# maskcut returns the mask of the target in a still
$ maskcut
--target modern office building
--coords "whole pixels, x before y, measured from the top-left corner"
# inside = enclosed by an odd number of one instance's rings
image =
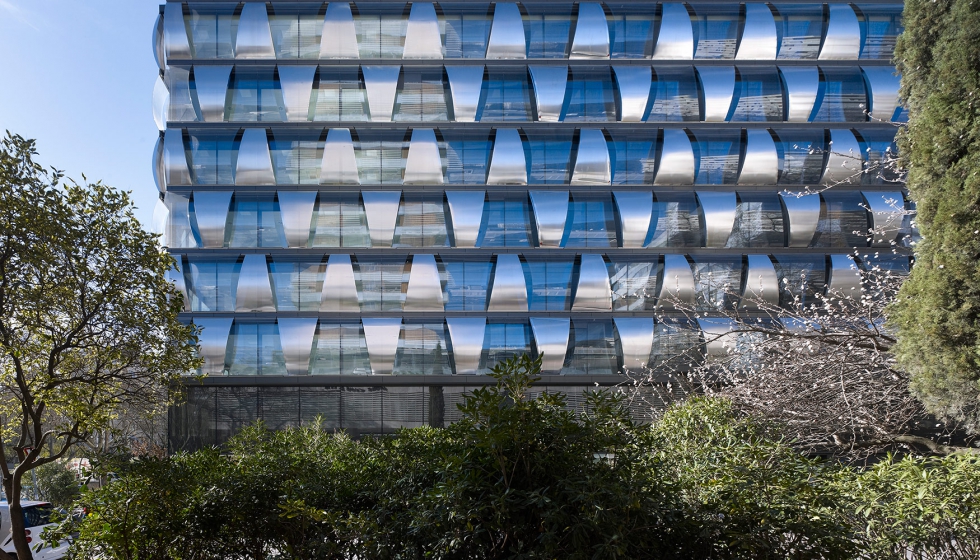
[[[908,227],[902,186],[879,163],[894,152],[895,120],[903,119],[891,55],[901,24],[901,3],[561,2],[223,1],[170,1],[161,7],[153,42],[161,73],[154,92],[154,114],[161,132],[153,163],[161,198],[158,225],[181,269],[172,276],[186,296],[185,319],[202,326],[203,380],[170,415],[171,447],[190,448],[217,443],[256,418],[276,428],[322,417],[326,424],[358,435],[453,421],[462,391],[487,382],[486,371],[503,358],[526,352],[544,357],[541,390],[563,390],[578,407],[585,388],[621,384],[623,369],[642,369],[699,340],[697,333],[670,320],[677,301],[710,312],[758,297],[776,303],[859,285],[854,266],[908,267],[907,250],[891,248]],[[849,259],[854,247],[868,247],[867,258]],[[718,329],[709,317],[694,327]]]

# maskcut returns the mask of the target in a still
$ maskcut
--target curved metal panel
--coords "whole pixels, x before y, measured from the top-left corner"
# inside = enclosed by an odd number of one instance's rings
[[[737,206],[737,197],[735,192],[697,191],[696,195],[699,202],[699,209],[702,226],[705,234],[705,247],[725,247],[733,229]]]
[[[401,328],[401,318],[363,318],[362,323],[371,367],[373,375],[391,374],[393,370]]]
[[[276,59],[275,51],[265,2],[245,2],[239,20],[235,48],[237,59]]]
[[[194,212],[199,236],[203,247],[209,248],[224,247],[225,231],[232,195],[232,191],[193,191]]]
[[[164,197],[164,204],[167,209],[165,239],[169,248],[197,247],[198,243],[194,236],[191,224],[191,214],[189,208],[190,196],[168,192]]]
[[[166,59],[187,59],[192,58],[192,56],[188,34],[183,13],[183,7],[182,3],[172,2],[167,2],[164,7],[164,40]]]
[[[190,173],[183,141],[183,132],[179,129],[167,129],[164,135],[162,160],[165,174],[165,186],[176,185],[189,185],[193,183]]]
[[[858,18],[853,9],[848,4],[829,4],[829,17],[823,42],[819,56],[819,60],[855,59],[859,58],[861,42],[861,32]]]
[[[360,311],[355,277],[350,256],[345,254],[331,254],[328,259],[321,294],[321,302],[319,308],[321,312],[356,312]]]
[[[313,83],[317,66],[303,66],[279,65],[278,71],[287,121],[308,121],[310,117],[310,105]]]
[[[859,183],[863,165],[863,157],[861,148],[853,133],[846,129],[830,130],[830,142],[828,146],[824,170],[819,184],[825,185]]]
[[[320,184],[342,184],[355,185],[360,184],[356,159],[350,130],[345,128],[336,128],[328,130],[321,162]]]
[[[168,119],[170,96],[169,91],[162,77],[159,75],[154,85],[152,100],[152,105],[154,121],[160,131],[166,130],[166,124]]]
[[[761,307],[760,302],[776,307],[779,303],[779,293],[778,278],[772,262],[767,255],[747,255],[747,263],[744,283],[741,296],[742,300],[742,306],[747,309],[757,309]]]
[[[452,99],[454,122],[475,122],[480,100],[483,85],[484,65],[477,66],[445,66],[447,75]]]
[[[695,162],[694,151],[690,139],[684,130],[674,129],[663,129],[663,141],[660,159],[658,163],[654,185],[693,185],[695,177]]]
[[[487,310],[492,311],[513,311],[524,312],[528,311],[527,287],[522,264],[517,254],[498,254],[496,260],[493,275],[492,287]]]
[[[362,195],[367,223],[373,247],[391,247],[393,239],[401,193],[400,191],[363,191]]]
[[[740,171],[738,181],[738,185],[772,185],[777,183],[779,170],[779,158],[775,143],[768,130],[748,129],[746,133],[746,139],[745,152]]]
[[[734,330],[736,325],[733,320],[725,318],[699,318],[697,321],[706,345],[706,358],[710,360],[726,359],[734,349],[735,337],[730,333]]]
[[[246,254],[242,263],[236,290],[236,312],[275,312],[276,310],[266,256],[262,254]]]
[[[529,70],[531,75],[537,111],[537,120],[543,122],[559,122],[565,97],[568,73],[568,66],[542,66],[530,65]]]
[[[321,40],[319,58],[324,59],[338,58],[345,59],[354,59],[359,58],[359,53],[355,26],[349,2],[329,2],[324,18]]]
[[[405,38],[403,55],[404,59],[442,59],[444,55],[436,12],[431,2],[412,2]]]
[[[304,248],[308,246],[310,235],[312,218],[317,196],[317,191],[278,191],[277,194],[279,203],[281,220],[285,235],[287,247]]]
[[[788,222],[787,231],[787,247],[808,247],[812,240],[819,222],[821,203],[819,194],[810,194],[797,196],[780,192],[780,199]]]
[[[732,105],[735,83],[735,70],[734,66],[722,67],[713,67],[697,66],[696,70],[699,78],[700,87],[703,94],[703,120],[707,122],[724,122],[727,118]]]
[[[485,200],[485,191],[445,191],[448,203],[453,232],[454,246],[458,248],[470,248],[475,247],[482,226],[483,212]]]
[[[612,292],[607,267],[602,254],[588,253],[582,255],[579,270],[579,275],[573,303],[571,309],[575,311],[612,311]]]
[[[642,122],[648,102],[651,86],[651,68],[639,66],[613,66],[618,91],[620,114],[618,119],[622,122]]]
[[[443,170],[439,147],[433,129],[413,129],[405,165],[404,184],[443,184]]]
[[[538,247],[560,247],[568,214],[569,196],[568,191],[530,191],[529,193],[537,231]]]
[[[611,162],[607,142],[602,130],[596,129],[581,129],[576,159],[570,183],[574,185],[609,185],[611,181]]]
[[[228,339],[233,322],[232,318],[215,318],[195,317],[192,322],[202,329],[198,336],[198,345],[199,355],[204,361],[202,372],[207,375],[222,374],[225,370],[225,363]]]
[[[236,166],[235,185],[275,185],[276,181],[267,136],[265,129],[250,128],[244,131],[239,148]]]
[[[182,309],[185,313],[191,311],[189,294],[188,293],[184,276],[182,272],[175,267],[182,265],[181,255],[177,254],[170,255],[175,258],[176,262],[175,266],[167,270],[166,275],[166,279],[174,284],[175,287],[182,296],[183,298],[183,307]]]
[[[654,319],[649,317],[615,317],[614,322],[622,348],[623,366],[625,370],[635,372],[642,370],[647,366],[652,351],[654,339]]]
[[[673,59],[692,60],[695,48],[693,23],[685,5],[681,3],[663,3],[660,29],[652,59]]]
[[[413,256],[404,305],[404,311],[444,311],[443,293],[438,268],[433,254],[417,254]]]
[[[486,59],[526,59],[526,41],[521,13],[516,3],[508,2],[497,2],[495,5],[491,31],[488,42],[486,54]]]
[[[154,26],[152,45],[155,61],[161,71],[166,70],[166,56],[164,40],[164,29],[163,16],[158,14]]]
[[[401,70],[401,66],[362,66],[361,68],[364,78],[371,120],[375,122],[387,122],[391,121],[398,81]]]
[[[673,308],[677,304],[690,305],[694,303],[695,297],[695,281],[693,271],[685,255],[665,254],[663,276],[658,297],[658,307]]]
[[[866,191],[862,193],[866,201],[872,217],[873,231],[873,237],[872,246],[879,247],[889,247],[899,237],[906,212],[904,197],[902,193],[897,191],[891,192],[870,192]]]
[[[653,196],[651,191],[617,191],[613,193],[619,216],[620,229],[622,237],[620,246],[628,248],[638,248],[643,247],[651,224],[653,212]]]
[[[228,88],[230,76],[233,66],[229,65],[195,65],[194,70],[194,76],[195,86],[202,117],[205,122],[220,122],[224,121]]]
[[[155,184],[160,193],[167,193],[167,182],[165,165],[164,160],[164,138],[158,137],[155,143],[152,163],[153,167],[153,176]]]
[[[527,185],[527,166],[523,143],[518,130],[514,129],[497,129],[486,183],[490,185]]]
[[[819,71],[817,67],[788,67],[782,66],[778,68],[782,77],[786,107],[786,118],[788,122],[808,122],[813,111],[819,88]]]
[[[278,327],[285,364],[288,375],[308,375],[313,344],[313,340],[315,335],[318,321],[316,318],[278,318]]]
[[[542,358],[541,373],[548,374],[556,374],[560,372],[564,364],[567,351],[571,324],[569,318],[551,318],[531,317],[530,321],[536,354]]]
[[[884,121],[890,121],[894,119],[896,110],[900,106],[899,91],[901,77],[895,74],[894,67],[861,67],[870,92],[869,113],[873,119]]]
[[[167,237],[170,210],[165,202],[158,197],[154,204],[154,207],[151,224],[151,232],[160,235],[160,244],[168,248],[169,244]]]
[[[593,2],[580,2],[579,10],[569,58],[574,59],[608,59],[610,55],[610,41],[608,24],[601,3]]]
[[[452,350],[451,354],[455,364],[455,375],[472,375],[478,373],[486,329],[486,317],[453,317],[446,319]]]
[[[862,292],[862,278],[857,265],[849,255],[841,255],[829,255],[830,261],[830,268],[826,291],[828,295],[834,295],[859,300]]]
[[[765,4],[746,3],[745,8],[745,19],[742,33],[736,56],[736,60],[775,60],[777,55],[778,37],[775,21],[771,9]]]

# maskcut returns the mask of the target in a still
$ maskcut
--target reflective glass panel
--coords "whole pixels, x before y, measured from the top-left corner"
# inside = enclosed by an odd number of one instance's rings
[[[479,117],[479,121],[529,121],[533,120],[531,113],[530,88],[527,69],[523,66],[515,69],[497,68],[490,68],[487,72],[487,77],[484,84],[484,107]]]
[[[571,350],[571,355],[567,357],[565,366],[562,370],[562,375],[577,374],[600,375],[608,375],[618,373],[618,358],[616,348],[616,339],[612,321],[595,321],[573,320],[569,343]]]
[[[779,59],[816,59],[819,53],[823,30],[824,18],[824,8],[822,4],[800,5],[780,5],[772,6],[781,41],[777,57]]]
[[[782,207],[776,192],[739,192],[734,226],[726,247],[739,248],[748,248],[781,247],[785,245],[785,240]]]
[[[442,321],[420,324],[407,323],[402,326],[401,337],[399,341],[393,373],[397,375],[444,375],[451,374],[446,341],[446,327]]]
[[[275,293],[277,311],[319,311],[321,290],[323,281],[323,266],[319,261],[314,262],[276,257],[270,265],[273,286]]]
[[[478,260],[468,261],[454,260],[444,263],[447,278],[446,289],[446,300],[445,307],[446,311],[486,311],[487,294],[492,264],[489,260]]]
[[[448,121],[447,94],[443,79],[443,71],[439,69],[418,69],[406,66],[402,71],[402,80],[396,95],[393,116],[394,121],[416,122],[431,121]]]
[[[816,233],[811,246],[816,247],[864,247],[868,245],[869,230],[870,226],[863,196],[858,192],[827,191],[821,194],[821,211]]]
[[[570,72],[569,80],[567,84],[566,95],[567,102],[564,111],[564,122],[616,121],[616,114],[615,99],[612,82],[611,68],[607,67],[593,70],[573,67]]]
[[[311,374],[316,375],[363,375],[371,373],[370,363],[365,340],[360,321],[353,321],[345,323],[320,323],[317,331],[314,357],[311,364]]]
[[[665,191],[655,193],[654,214],[651,237],[648,246],[653,247],[697,247],[701,246],[700,220],[697,201],[693,192],[671,192]]]
[[[531,335],[529,326],[525,323],[490,323],[486,326],[482,359],[484,365],[480,373],[485,374],[495,365],[506,360],[531,351]]]
[[[658,259],[638,259],[634,260],[618,258],[611,262],[610,267],[611,279],[610,279],[613,296],[613,311],[654,311],[656,302],[658,277],[662,267]]]
[[[527,196],[522,193],[509,195],[491,192],[489,198],[484,205],[483,230],[477,244],[481,247],[530,247],[530,222],[531,218],[528,206]]]
[[[734,112],[730,120],[734,122],[745,122],[782,121],[784,117],[783,106],[783,94],[779,76],[776,68],[766,69],[748,69],[739,67],[737,71],[737,80],[736,84],[737,104]]]
[[[274,201],[271,195],[259,196],[236,195],[232,204],[229,227],[226,228],[226,246],[250,248],[257,247],[283,247],[285,243],[285,238],[282,226],[278,204]]]
[[[566,227],[566,238],[565,247],[615,247],[617,244],[616,227],[612,201],[610,195],[587,195],[573,193],[569,205],[569,218]]]
[[[393,257],[389,258],[377,257],[364,258],[359,256],[355,265],[355,276],[358,280],[358,287],[361,298],[361,311],[400,311],[404,302],[405,295],[402,284],[408,282],[405,257]]]
[[[530,258],[527,263],[527,268],[531,281],[531,288],[528,295],[528,303],[530,311],[567,311],[570,307],[571,299],[573,262],[569,259],[565,260],[542,259]]]
[[[693,66],[678,68],[655,68],[655,78],[651,86],[651,94],[652,104],[647,120],[656,122],[665,121],[700,121],[700,113],[699,94]]]
[[[446,225],[443,198],[442,193],[436,194],[405,193],[399,208],[394,235],[393,247],[444,247],[449,246]]]
[[[314,212],[314,219],[315,227],[312,247],[370,247],[370,239],[365,213],[358,194],[335,194],[321,193]]]
[[[313,121],[368,121],[368,112],[366,92],[358,66],[325,66],[320,68],[314,83],[314,91],[313,95],[315,106]]]
[[[229,375],[286,375],[286,368],[279,337],[278,326],[274,323],[241,323],[236,321],[233,325],[229,339],[228,346],[231,357],[229,371]]]

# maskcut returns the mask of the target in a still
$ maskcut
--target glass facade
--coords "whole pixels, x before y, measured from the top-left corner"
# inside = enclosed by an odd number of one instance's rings
[[[704,316],[740,305],[738,294],[759,293],[785,307],[807,302],[846,279],[851,266],[907,270],[910,229],[904,185],[881,163],[896,155],[894,122],[905,120],[891,58],[901,23],[902,4],[575,2],[268,2],[166,1],[155,28],[154,49],[160,72],[152,109],[161,134],[153,159],[163,238],[179,265],[171,276],[185,295],[184,319],[202,326],[203,385],[189,388],[187,403],[171,411],[171,445],[185,449],[220,442],[249,421],[259,419],[276,428],[318,418],[354,434],[390,432],[398,427],[451,422],[465,388],[489,382],[485,374],[499,361],[525,352],[544,358],[542,390],[562,389],[578,407],[586,387],[619,385],[625,370],[647,367],[672,371],[685,366],[679,352],[698,341],[697,328],[665,304],[665,295],[681,293]],[[848,259],[857,247],[887,257]]]

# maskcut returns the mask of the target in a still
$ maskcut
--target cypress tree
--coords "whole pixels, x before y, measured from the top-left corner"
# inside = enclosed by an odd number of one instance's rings
[[[896,63],[902,75],[901,94],[910,109],[909,126],[899,134],[899,147],[909,171],[908,189],[917,206],[916,222],[923,238],[915,248],[916,263],[890,316],[901,337],[896,351],[900,365],[910,373],[913,390],[930,411],[943,418],[957,421],[972,432],[980,431],[980,125],[980,0],[906,0],[904,18],[905,29],[896,49]]]

